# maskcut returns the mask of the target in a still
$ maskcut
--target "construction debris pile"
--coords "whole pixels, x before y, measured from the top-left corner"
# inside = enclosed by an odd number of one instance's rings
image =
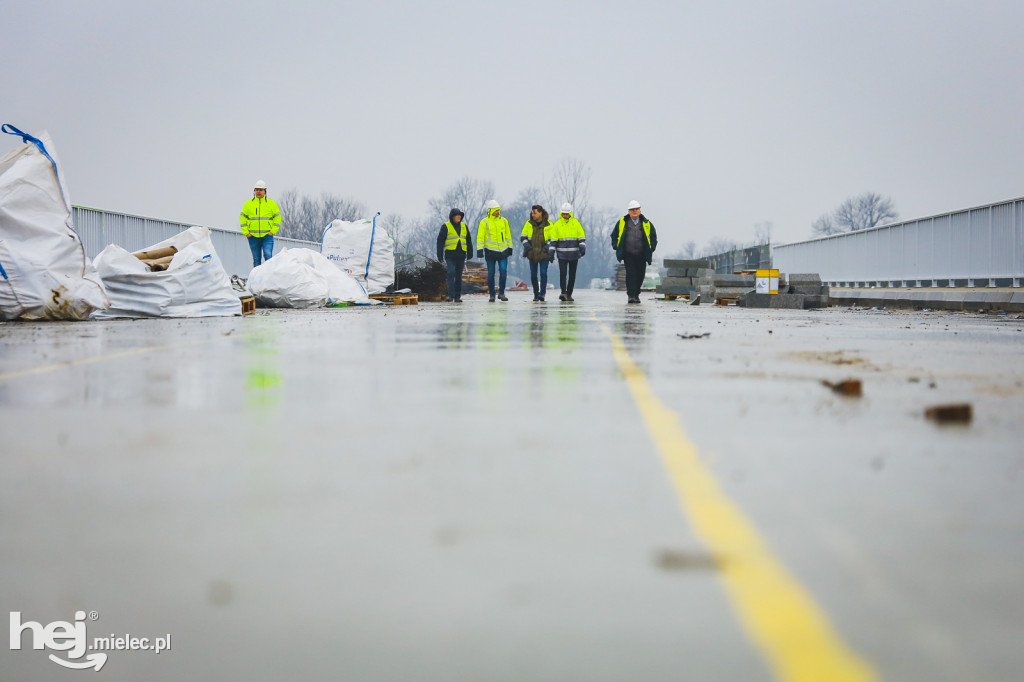
[[[242,308],[238,294],[233,288],[214,247],[210,228],[194,226],[164,241],[151,245],[140,251],[130,252],[116,244],[110,244],[97,255],[94,263],[110,301],[109,309],[93,311],[92,318],[99,319],[122,317],[202,317],[242,315]]]
[[[409,267],[401,269],[396,272],[395,285],[396,290],[408,289],[418,295],[420,301],[443,301],[447,296],[447,275],[446,266],[438,261],[433,260],[420,267]]]
[[[487,270],[486,265],[482,262],[468,261],[465,266],[462,288],[463,293],[481,293],[487,290]]]

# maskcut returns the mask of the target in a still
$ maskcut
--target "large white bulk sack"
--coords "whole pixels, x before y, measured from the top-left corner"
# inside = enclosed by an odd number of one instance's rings
[[[130,317],[200,317],[241,315],[241,302],[229,279],[213,246],[210,229],[199,226],[193,227],[144,250],[149,251],[173,246],[178,249],[165,271],[151,272],[146,264],[120,246],[110,244],[96,257],[95,264],[110,297],[110,309],[93,313],[93,318]]]
[[[321,253],[345,272],[361,283],[369,294],[381,293],[394,283],[394,242],[384,229],[376,226],[376,215],[375,218],[351,222],[336,220],[326,227],[322,238]]]
[[[331,303],[346,302],[370,304],[371,300],[360,283],[334,265],[321,254],[309,249],[290,249],[284,248],[276,255],[251,271],[246,285],[261,306],[291,308],[305,308],[323,306]]]
[[[53,143],[45,132],[37,138],[23,133],[9,124],[3,124],[3,132],[20,135],[25,143],[0,159],[0,319],[86,319],[94,309],[107,308],[109,302],[100,279],[86,254],[80,238],[73,228],[71,204]]]

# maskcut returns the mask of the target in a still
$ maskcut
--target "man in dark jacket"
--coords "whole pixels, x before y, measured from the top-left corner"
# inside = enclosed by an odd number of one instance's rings
[[[461,289],[463,272],[466,261],[471,258],[473,247],[468,228],[463,222],[465,213],[454,207],[450,212],[449,221],[441,226],[437,239],[437,260],[446,263],[447,273],[447,289],[449,302],[461,303]]]
[[[654,225],[642,214],[640,203],[634,199],[628,206],[628,213],[619,220],[610,235],[612,247],[615,251],[617,260],[625,263],[628,304],[640,304],[639,295],[646,275],[646,266],[652,264],[652,255],[657,246],[657,235]]]

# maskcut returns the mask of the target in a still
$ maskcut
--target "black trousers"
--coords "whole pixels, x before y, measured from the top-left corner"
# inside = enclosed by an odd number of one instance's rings
[[[638,298],[645,278],[647,263],[645,256],[642,254],[638,255],[624,254],[623,261],[625,266],[626,284],[627,294],[629,298]]]
[[[568,296],[571,296],[574,286],[578,264],[578,260],[568,260],[558,259],[559,267],[560,290]]]

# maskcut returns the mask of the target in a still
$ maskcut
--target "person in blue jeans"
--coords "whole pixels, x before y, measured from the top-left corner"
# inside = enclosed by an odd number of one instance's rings
[[[240,216],[241,232],[247,237],[253,258],[254,267],[259,266],[263,260],[268,260],[272,257],[273,251],[274,236],[278,231],[282,223],[282,219],[279,208],[275,201],[266,196],[267,192],[267,184],[262,180],[255,182],[254,197],[244,203]]]
[[[465,262],[470,259],[473,247],[468,227],[464,222],[464,213],[456,207],[450,210],[449,221],[441,226],[437,239],[437,260],[446,264],[447,272],[447,298],[449,302],[462,303],[461,293],[462,277]]]
[[[513,243],[509,226],[507,219],[501,216],[501,209],[499,203],[492,199],[487,202],[485,206],[488,214],[479,222],[477,237],[477,256],[486,259],[488,274],[488,280],[489,302],[495,302],[495,269],[499,270],[499,278],[497,294],[497,299],[504,301],[508,300],[505,294],[507,275],[508,257],[513,253]]]
[[[543,302],[545,298],[548,278],[547,273],[549,264],[554,258],[554,248],[551,241],[553,234],[548,212],[540,205],[533,205],[529,219],[522,228],[520,240],[523,246],[523,256],[529,260],[531,278],[534,294],[533,302]]]

